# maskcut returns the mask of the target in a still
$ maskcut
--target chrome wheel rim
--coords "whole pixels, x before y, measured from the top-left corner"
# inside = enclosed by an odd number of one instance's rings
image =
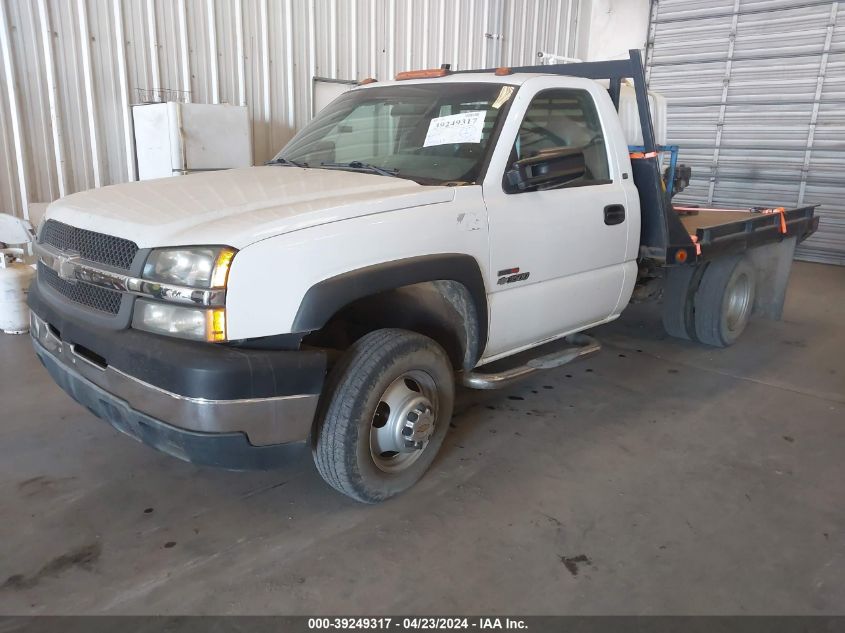
[[[750,307],[752,286],[749,278],[747,274],[741,274],[728,289],[728,293],[726,313],[726,320],[728,329],[734,331],[744,320]]]
[[[437,392],[434,380],[428,373],[421,371],[410,371],[402,374],[391,383],[380,397],[371,421],[369,442],[371,455],[374,463],[382,471],[392,473],[404,471],[419,459],[425,450],[434,432],[437,415]]]

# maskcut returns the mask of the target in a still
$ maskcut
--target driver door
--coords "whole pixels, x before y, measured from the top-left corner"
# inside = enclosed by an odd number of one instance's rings
[[[602,121],[592,89],[546,87],[560,78],[542,78],[526,81],[519,92],[496,150],[507,152],[507,156],[495,155],[483,187],[489,220],[490,269],[490,335],[484,361],[538,344],[617,316],[627,273],[631,284],[636,273],[635,250],[629,248],[629,239],[640,232],[631,230],[631,223],[639,223],[638,200],[629,205],[630,179],[621,177],[618,157],[608,151],[606,128],[621,135],[618,121]],[[513,175],[506,174],[517,160],[568,148],[584,154],[584,175],[522,190],[513,185]],[[603,116],[616,116],[612,109]]]

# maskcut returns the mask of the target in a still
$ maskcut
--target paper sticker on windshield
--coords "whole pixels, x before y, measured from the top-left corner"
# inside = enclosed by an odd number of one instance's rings
[[[447,144],[472,143],[480,143],[486,114],[486,111],[468,111],[458,114],[438,117],[431,120],[423,146],[426,147]]]

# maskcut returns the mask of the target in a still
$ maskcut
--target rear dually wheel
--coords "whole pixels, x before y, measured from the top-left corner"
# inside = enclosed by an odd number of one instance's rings
[[[698,340],[703,343],[720,347],[730,346],[736,341],[745,329],[753,310],[756,287],[756,270],[743,256],[733,256],[711,262],[705,271],[695,295],[695,333]]]

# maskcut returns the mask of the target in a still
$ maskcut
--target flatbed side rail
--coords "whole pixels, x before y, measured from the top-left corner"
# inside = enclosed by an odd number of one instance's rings
[[[739,254],[750,248],[796,236],[799,243],[818,228],[819,218],[814,215],[815,208],[819,205],[808,205],[802,207],[785,210],[782,215],[786,231],[784,232],[781,222],[781,213],[749,213],[748,220],[742,220],[696,229],[697,242],[701,249],[699,260],[708,260],[727,255]]]

